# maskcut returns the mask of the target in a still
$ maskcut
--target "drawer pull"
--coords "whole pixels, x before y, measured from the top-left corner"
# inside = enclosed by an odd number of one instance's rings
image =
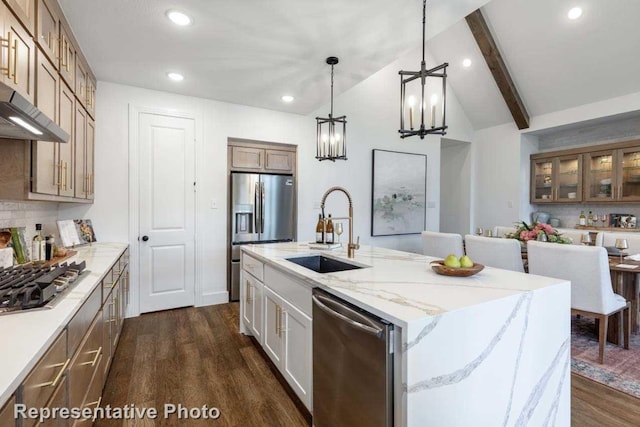
[[[95,358],[90,362],[85,362],[81,364],[82,366],[86,365],[90,365],[93,367],[94,367],[98,360],[101,354],[102,349],[102,345],[98,350],[96,350],[88,352],[89,353],[96,353]]]
[[[96,408],[100,406],[102,398],[102,395],[97,401],[91,402],[84,405],[84,407],[88,407],[94,405],[95,405]]]
[[[63,363],[59,363],[51,365],[50,367],[56,367],[61,366],[60,370],[57,374],[53,381],[37,385],[36,387],[38,388],[47,387],[49,386],[54,387],[58,384],[64,373],[67,367],[70,362],[70,359],[68,359]]]

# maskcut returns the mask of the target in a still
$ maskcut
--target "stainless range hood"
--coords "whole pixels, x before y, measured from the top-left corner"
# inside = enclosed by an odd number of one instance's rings
[[[69,135],[52,120],[39,110],[27,100],[13,89],[0,82],[0,138],[30,140],[48,141],[66,143],[69,141]]]

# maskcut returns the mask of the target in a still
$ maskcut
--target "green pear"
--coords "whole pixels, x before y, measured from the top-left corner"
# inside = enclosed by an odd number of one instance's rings
[[[465,255],[460,258],[460,263],[461,267],[466,268],[468,268],[473,267],[474,263],[467,255]]]
[[[461,266],[460,260],[458,258],[455,254],[450,254],[445,258],[444,263],[445,266],[453,268],[460,268]]]

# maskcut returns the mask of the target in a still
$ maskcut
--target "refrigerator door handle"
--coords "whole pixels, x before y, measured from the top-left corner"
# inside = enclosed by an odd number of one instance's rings
[[[254,224],[255,228],[254,232],[256,233],[260,233],[261,232],[260,227],[261,221],[260,223],[261,211],[261,205],[259,202],[259,187],[260,189],[259,182],[258,182],[255,183],[254,202]]]
[[[260,233],[264,232],[264,211],[265,195],[265,191],[264,182],[260,182],[260,192],[261,196],[260,205],[260,219],[261,223],[260,227],[261,229]]]

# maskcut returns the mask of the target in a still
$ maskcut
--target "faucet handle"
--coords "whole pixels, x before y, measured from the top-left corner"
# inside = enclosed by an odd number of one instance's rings
[[[357,239],[355,246],[354,244],[354,249],[360,249],[360,243],[359,245],[360,236],[358,236]]]

